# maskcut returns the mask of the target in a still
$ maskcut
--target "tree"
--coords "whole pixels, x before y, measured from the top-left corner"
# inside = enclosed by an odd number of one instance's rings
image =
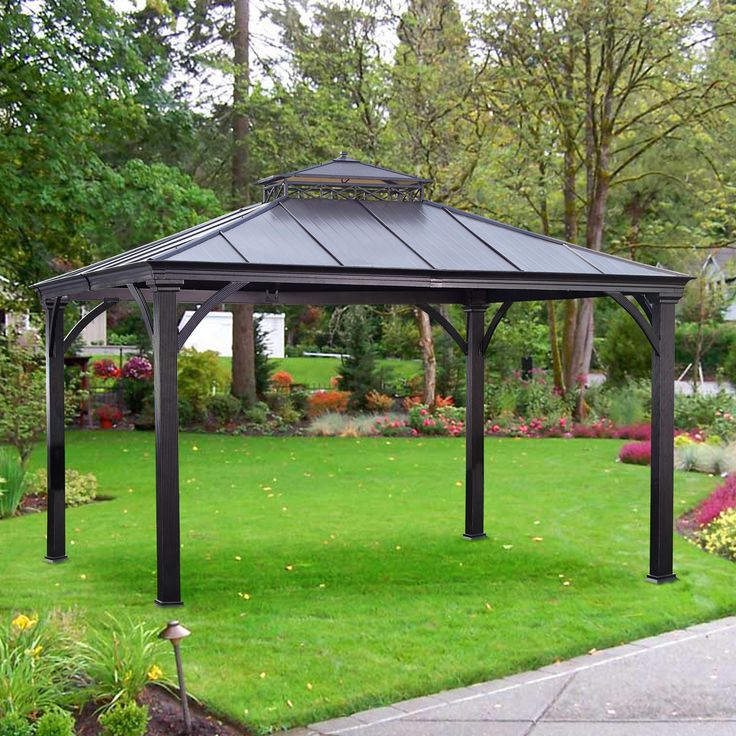
[[[513,0],[493,6],[480,24],[479,34],[497,63],[492,109],[512,127],[519,125],[513,114],[520,100],[524,109],[536,122],[551,121],[549,143],[558,161],[555,174],[563,194],[564,237],[575,242],[580,231],[585,247],[601,251],[609,199],[613,186],[623,186],[631,181],[630,172],[645,154],[736,101],[732,80],[718,68],[703,67],[702,59],[717,32],[728,33],[728,12],[719,5],[683,4],[669,0],[665,2],[601,0],[582,4],[566,0],[541,5],[530,0]],[[592,353],[593,305],[589,298],[567,303],[562,341],[565,385],[570,386],[577,377],[588,373]],[[656,168],[635,174],[637,179],[661,174]],[[518,146],[528,146],[529,136],[517,135]]]
[[[349,405],[352,410],[363,410],[367,408],[366,396],[369,392],[378,388],[378,381],[376,373],[375,354],[368,308],[363,306],[347,307],[341,315],[340,327],[341,341],[349,356],[343,358],[339,380],[339,389],[351,392]]]
[[[232,197],[234,208],[241,207],[249,203],[249,153],[248,138],[249,124],[247,107],[249,91],[249,0],[233,0],[234,26],[232,35],[233,57],[233,96],[232,119],[233,144],[232,165]],[[236,304],[232,306],[233,320],[232,369],[231,392],[238,397],[255,403],[256,393],[255,335],[253,306],[249,304]]]
[[[103,2],[46,1],[31,4],[10,0],[0,15],[0,124],[0,209],[3,223],[0,232],[0,269],[27,302],[36,303],[27,286],[54,271],[69,269],[195,223],[220,212],[215,198],[185,175],[165,163],[139,160],[145,149],[133,151],[122,141],[154,140],[164,111],[181,109],[164,89],[165,67],[143,52],[144,43],[128,18]]]

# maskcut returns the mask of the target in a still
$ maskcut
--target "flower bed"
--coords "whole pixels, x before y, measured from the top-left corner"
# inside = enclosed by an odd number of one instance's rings
[[[619,452],[619,459],[622,463],[641,465],[649,465],[651,462],[651,442],[646,441],[636,442],[628,443],[622,446]]]

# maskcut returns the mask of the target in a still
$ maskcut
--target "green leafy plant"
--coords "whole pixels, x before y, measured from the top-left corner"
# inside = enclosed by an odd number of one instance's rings
[[[349,357],[343,357],[338,385],[342,392],[347,392],[350,409],[354,411],[367,408],[366,395],[380,386],[377,374],[375,350],[372,340],[368,308],[361,306],[347,308],[342,318],[341,336]]]
[[[144,705],[139,705],[133,701],[117,703],[98,717],[102,730],[103,736],[142,736],[146,733],[149,719],[148,707]]]
[[[178,384],[180,397],[189,402],[193,410],[197,415],[202,416],[206,410],[209,398],[216,392],[223,392],[227,389],[228,383],[227,374],[220,361],[219,355],[215,351],[209,350],[200,352],[193,348],[187,348],[180,352],[178,362]]]
[[[268,423],[268,412],[269,410],[268,405],[263,402],[257,402],[244,411],[244,416],[247,422],[254,425],[263,426]]]
[[[74,703],[79,694],[81,679],[81,659],[57,622],[40,621],[38,617],[18,614],[0,634],[0,717],[7,718],[11,713],[24,717]]]
[[[22,463],[25,465],[33,448],[42,437],[45,430],[45,377],[41,354],[19,344],[16,340],[6,339],[0,347],[0,443],[11,445],[17,449]]]
[[[11,713],[4,717],[0,717],[0,736],[30,736],[33,732],[33,726],[26,718],[16,713]]]
[[[67,468],[65,472],[65,501],[67,507],[74,507],[93,502],[97,498],[98,490],[98,482],[96,476],[90,473],[85,474],[75,469]],[[30,476],[28,492],[44,496],[47,492],[47,469],[40,469]]]
[[[74,719],[70,713],[59,708],[57,708],[44,713],[35,725],[35,736],[74,736]]]
[[[5,518],[15,514],[28,488],[27,477],[25,469],[19,458],[12,453],[4,449],[0,449],[0,518]]]
[[[111,615],[103,625],[90,631],[86,641],[79,645],[86,675],[89,681],[90,694],[93,700],[103,702],[108,707],[117,703],[131,703],[139,696],[148,682],[157,681],[166,684],[159,666],[161,651],[156,629],[149,628],[142,622],[135,623],[128,618],[117,619]]]
[[[227,424],[233,422],[238,416],[242,409],[242,404],[239,399],[230,394],[217,394],[208,398],[206,405],[207,410],[212,417],[222,424]]]

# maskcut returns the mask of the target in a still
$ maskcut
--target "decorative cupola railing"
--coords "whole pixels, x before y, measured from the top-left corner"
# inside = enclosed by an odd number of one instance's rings
[[[371,165],[349,157],[344,151],[339,157],[327,163],[284,174],[279,174],[260,180],[263,202],[269,202],[280,198],[303,199],[348,199],[416,202],[424,200],[424,186],[429,180],[403,173]]]

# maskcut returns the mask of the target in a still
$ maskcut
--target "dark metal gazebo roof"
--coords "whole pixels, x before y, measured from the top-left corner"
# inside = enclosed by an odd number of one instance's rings
[[[324,288],[356,289],[417,288],[553,290],[593,293],[612,290],[628,293],[683,287],[688,276],[597,252],[423,199],[423,180],[342,157],[326,164],[263,180],[264,186],[281,187],[279,196],[257,205],[240,209],[179,233],[37,284],[42,296],[66,295],[78,299],[95,299],[104,290],[163,277],[181,280],[198,290],[213,288],[202,283],[230,280],[235,276],[251,285],[250,289],[297,290],[319,284]]]

